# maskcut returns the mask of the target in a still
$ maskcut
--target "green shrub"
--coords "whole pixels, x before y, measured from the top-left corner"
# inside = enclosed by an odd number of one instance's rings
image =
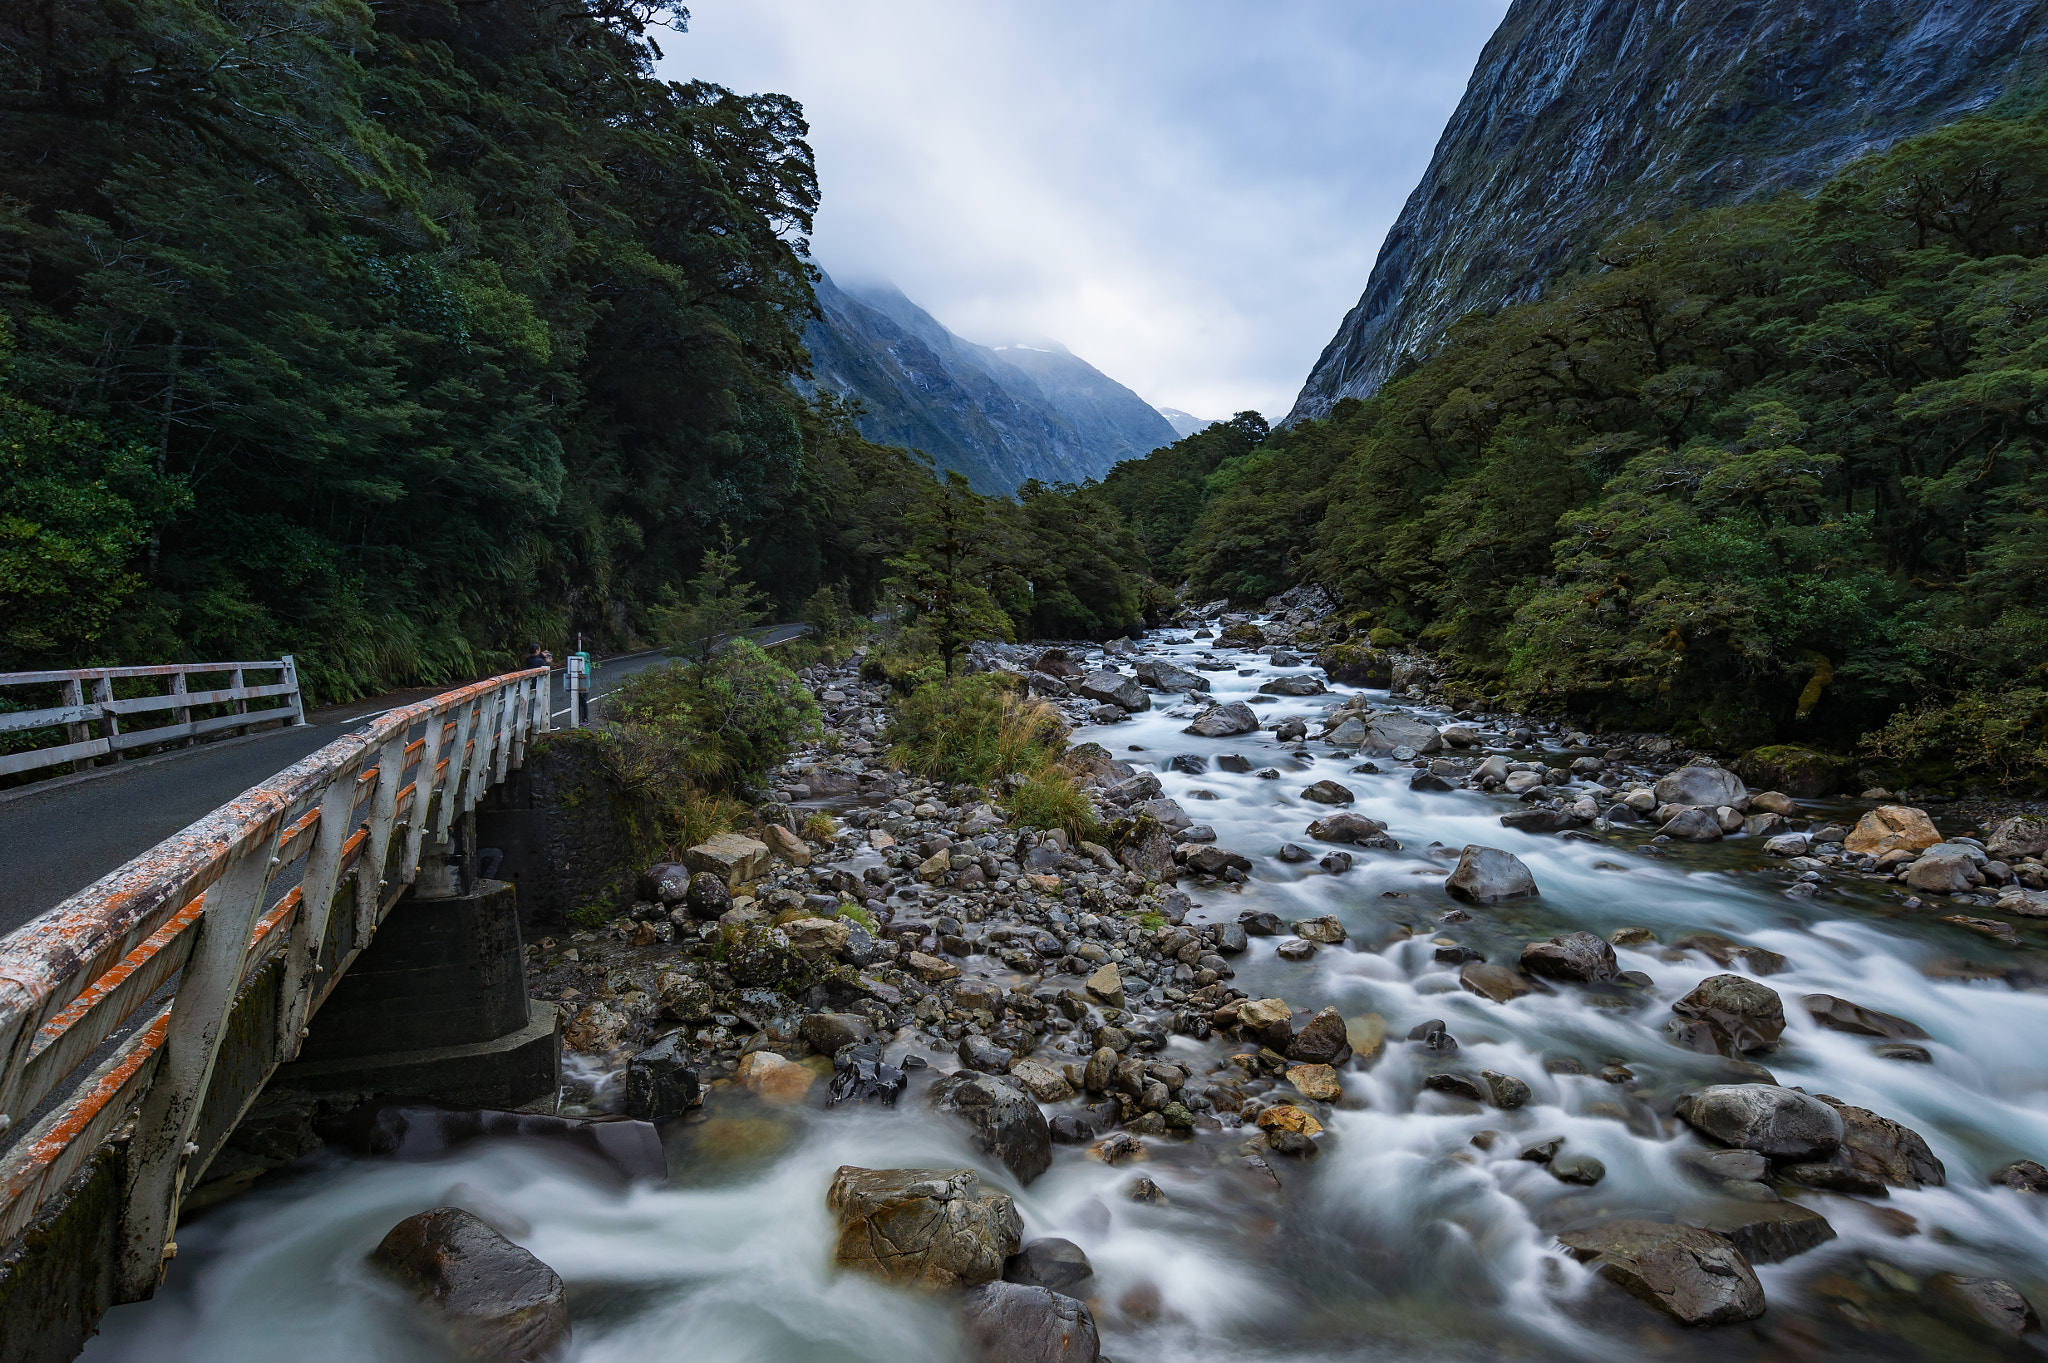
[[[1057,757],[1067,729],[1056,711],[1045,703],[1013,694],[1011,684],[995,673],[926,682],[897,706],[886,734],[893,760],[902,768],[929,779],[985,785],[1001,776],[1034,772]]]
[[[606,710],[627,741],[646,745],[675,771],[709,792],[729,795],[759,781],[797,742],[820,732],[820,718],[813,698],[791,673],[748,639],[734,639],[704,663],[670,663],[645,670],[629,678],[607,698]]]
[[[1864,738],[1865,750],[1883,759],[1916,769],[1919,779],[1926,780],[1939,771],[1986,777],[2005,788],[2038,787],[2048,782],[2048,690],[2028,687],[1995,692],[1972,691],[1947,702],[1899,712],[1882,728]]]

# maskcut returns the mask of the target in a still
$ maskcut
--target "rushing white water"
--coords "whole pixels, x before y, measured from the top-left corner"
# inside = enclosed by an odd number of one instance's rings
[[[1220,741],[1183,735],[1186,705],[1077,735],[1157,772],[1167,794],[1258,867],[1243,892],[1205,891],[1191,922],[1226,921],[1257,907],[1289,920],[1333,912],[1352,940],[1294,964],[1261,937],[1234,964],[1240,989],[1386,1019],[1390,1045],[1372,1068],[1347,1070],[1319,1159],[1272,1161],[1279,1181],[1239,1160],[1243,1130],[1151,1144],[1144,1162],[1114,1167],[1064,1148],[1050,1173],[1017,1194],[1029,1235],[1063,1234],[1088,1251],[1106,1355],[1133,1360],[1714,1356],[1776,1356],[1772,1323],[1801,1315],[1814,1348],[1914,1357],[1880,1325],[1859,1337],[1824,1278],[1849,1279],[1876,1259],[1902,1283],[1941,1270],[2004,1278],[2048,1304],[2048,1200],[1990,1186],[1986,1174],[2012,1159],[2048,1157],[2048,993],[1926,968],[1959,957],[1991,962],[1994,949],[1848,881],[1812,900],[1786,899],[1784,872],[1758,869],[1754,840],[1642,855],[1643,829],[1594,842],[1517,833],[1497,823],[1510,801],[1476,792],[1413,793],[1398,763],[1375,775],[1313,743],[1305,760],[1263,733]],[[977,1165],[994,1186],[1015,1184],[912,1095],[898,1111],[764,1111],[721,1096],[710,1118],[673,1136],[669,1185],[621,1189],[527,1147],[476,1147],[433,1165],[322,1158],[179,1230],[180,1259],[157,1301],[112,1312],[88,1360],[428,1360],[442,1355],[363,1258],[396,1220],[447,1200],[498,1205],[498,1221],[570,1283],[577,1362],[956,1359],[960,1345],[942,1303],[832,1273],[824,1191],[836,1166]],[[1596,1290],[1587,1272],[1555,1250],[1555,1231],[1625,1214],[1692,1215],[1720,1197],[1687,1180],[1677,1155],[1697,1139],[1660,1114],[1681,1090],[1730,1076],[1723,1062],[1676,1049],[1661,1031],[1671,1003],[1721,966],[1656,945],[1618,955],[1655,984],[1633,1000],[1565,987],[1498,1005],[1464,991],[1429,939],[1441,936],[1511,962],[1526,941],[1582,928],[1605,935],[1627,924],[1649,928],[1661,942],[1709,930],[1783,954],[1790,966],[1766,981],[1787,1000],[1784,1043],[1763,1059],[1780,1081],[1870,1108],[1918,1130],[1947,1167],[1948,1185],[1869,1199],[1802,1193],[1840,1238],[1760,1273],[1773,1306],[1760,1327],[1689,1335]],[[1273,859],[1327,808],[1301,800],[1303,786],[1326,777],[1348,785],[1405,850],[1362,853],[1343,875]],[[1542,895],[1444,923],[1446,855],[1471,842],[1513,850],[1533,870]],[[1422,1088],[1426,1058],[1399,1038],[1428,1018],[1446,1019],[1465,1068],[1518,1075],[1535,1093],[1526,1107],[1502,1112]],[[1816,1027],[1796,1003],[1805,992],[1833,993],[1924,1027],[1934,1064],[1879,1059],[1868,1040]],[[1519,1152],[1552,1137],[1607,1167],[1597,1187],[1567,1186]],[[1249,699],[1277,670],[1247,657],[1242,674],[1209,672],[1217,700]],[[1175,1036],[1167,1052],[1205,1073],[1228,1048]],[[1313,713],[1348,689],[1260,706],[1261,718]],[[1279,780],[1213,770],[1225,751],[1282,771]],[[1164,1206],[1133,1203],[1123,1190],[1141,1172],[1165,1190]],[[1212,770],[1192,776],[1167,767],[1175,753],[1208,755]],[[1184,663],[1211,653],[1181,636],[1165,650]],[[1634,1072],[1626,1089],[1595,1077],[1610,1062]],[[1588,1072],[1552,1075],[1544,1063],[1566,1058]]]

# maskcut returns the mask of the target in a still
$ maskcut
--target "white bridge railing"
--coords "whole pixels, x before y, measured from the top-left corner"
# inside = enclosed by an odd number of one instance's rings
[[[118,759],[123,752],[267,722],[304,723],[303,703],[294,659],[287,654],[280,660],[181,664],[0,673],[0,688],[59,689],[59,705],[26,710],[0,710],[0,735],[46,730],[62,737],[25,750],[0,753],[0,776],[67,763]],[[125,681],[164,686],[162,693],[115,697],[115,683]],[[275,682],[252,683],[247,678],[249,673],[277,673]],[[193,710],[227,706],[225,713],[193,718]],[[193,690],[194,678],[222,678],[226,684],[205,683]],[[251,700],[277,702],[250,709]],[[124,720],[142,727],[122,728]],[[152,722],[168,715],[168,723]]]
[[[438,871],[453,822],[524,759],[529,738],[550,727],[546,672],[537,668],[480,682],[384,715],[252,789],[0,941],[0,1133],[35,1118],[0,1154],[0,1246],[11,1242],[132,1112],[137,1120],[128,1145],[118,1301],[151,1296],[175,1247],[169,1242],[186,1185],[212,1158],[193,1142],[225,1026],[241,990],[280,955],[283,963],[267,1070],[296,1057],[307,1020],[426,860]],[[319,960],[336,912],[353,914],[350,947],[330,972]],[[155,998],[175,978],[175,993]]]

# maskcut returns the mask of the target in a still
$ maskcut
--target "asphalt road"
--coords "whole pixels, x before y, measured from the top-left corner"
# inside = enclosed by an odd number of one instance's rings
[[[185,749],[97,771],[85,780],[29,788],[0,802],[0,934],[8,933],[240,794],[390,708],[437,694],[429,690],[379,698],[377,702],[311,714],[308,724]],[[657,651],[604,661],[594,669],[592,695],[601,695],[635,672],[668,660]],[[766,644],[783,642],[804,632],[803,625],[784,625],[754,632]],[[567,701],[558,672],[551,684],[556,726],[567,724]]]

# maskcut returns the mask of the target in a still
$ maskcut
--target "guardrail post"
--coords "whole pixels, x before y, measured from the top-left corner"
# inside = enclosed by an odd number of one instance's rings
[[[171,676],[170,694],[183,695],[189,692],[187,673],[181,670]],[[175,707],[171,712],[174,724],[186,724],[191,722],[191,707]],[[185,742],[193,741],[188,738]]]
[[[63,705],[72,708],[80,708],[85,704],[81,679],[75,676],[62,683]],[[73,744],[87,743],[91,737],[88,724],[84,722],[73,722],[66,725],[68,741]]]
[[[107,702],[113,699],[111,679],[105,675],[94,680],[93,698],[97,702]],[[110,741],[119,735],[119,717],[110,712],[102,712],[103,736]],[[109,750],[100,765],[117,765],[120,759],[118,752]]]
[[[288,698],[293,717],[288,721],[288,725],[302,725],[306,723],[304,711],[303,696],[296,668],[295,656],[288,653],[282,656],[281,682],[292,687]]]
[[[208,901],[196,929],[199,935],[181,973],[157,1072],[141,1103],[128,1154],[129,1180],[123,1209],[116,1300],[141,1301],[153,1296],[172,1251],[169,1237],[175,1226],[191,1139],[214,1066],[221,1034],[239,990],[255,921],[261,910],[282,828],[281,811],[272,811],[264,824],[232,858],[207,896]]]
[[[401,731],[388,738],[379,754],[377,782],[372,797],[364,849],[356,870],[357,920],[359,927],[374,923],[382,905],[389,845],[395,823],[397,799],[402,780],[406,733]]]
[[[300,883],[300,902],[283,955],[283,971],[278,998],[276,1054],[278,1063],[288,1063],[299,1051],[300,1033],[306,1022],[320,953],[338,885],[340,861],[351,827],[355,790],[355,774],[346,768],[331,778],[320,799],[320,815]]]

